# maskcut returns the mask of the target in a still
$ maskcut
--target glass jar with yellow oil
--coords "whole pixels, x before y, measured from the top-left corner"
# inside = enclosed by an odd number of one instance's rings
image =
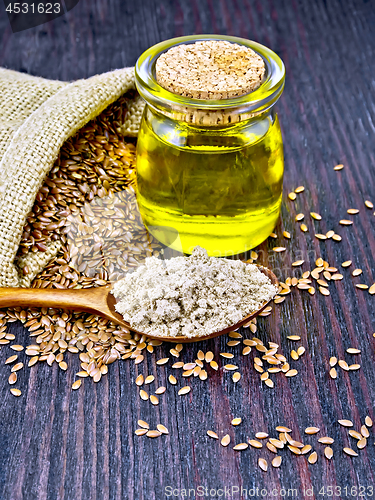
[[[206,249],[210,255],[227,256],[244,252],[256,246],[268,237],[275,225],[280,211],[284,165],[282,137],[278,118],[273,108],[284,88],[285,69],[281,59],[269,49],[255,42],[235,37],[212,35],[201,35],[178,38],[159,43],[142,54],[136,65],[136,85],[146,104],[137,141],[137,200],[144,223],[152,234],[163,243],[177,250],[189,253],[198,245]]]

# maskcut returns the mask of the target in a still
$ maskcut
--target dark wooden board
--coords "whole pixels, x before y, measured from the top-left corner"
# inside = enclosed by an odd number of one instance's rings
[[[368,490],[361,496],[351,487],[374,486],[375,438],[373,429],[367,447],[355,459],[344,455],[341,449],[349,444],[346,430],[337,425],[338,418],[351,418],[358,429],[367,414],[375,420],[375,338],[375,297],[354,287],[354,282],[375,282],[374,212],[365,208],[364,199],[375,201],[374,139],[375,131],[374,92],[375,8],[373,2],[364,0],[263,0],[141,0],[137,2],[114,0],[81,0],[72,11],[50,23],[13,35],[2,7],[0,11],[0,65],[51,79],[71,80],[133,64],[142,51],[159,40],[190,33],[217,33],[238,35],[259,41],[273,49],[283,58],[287,69],[286,89],[278,105],[285,146],[285,193],[302,184],[307,190],[294,203],[285,200],[277,233],[287,228],[292,234],[288,256],[271,257],[272,240],[261,245],[262,262],[276,270],[280,278],[291,274],[291,261],[301,257],[312,263],[319,255],[335,266],[348,259],[364,270],[363,278],[352,278],[347,269],[344,280],[330,286],[331,294],[328,298],[295,291],[272,315],[259,321],[258,337],[279,343],[286,354],[294,346],[285,336],[298,333],[307,353],[296,364],[300,375],[290,380],[275,375],[275,390],[262,386],[249,357],[236,357],[243,379],[234,385],[228,372],[210,370],[207,382],[188,380],[192,393],[180,398],[174,388],[161,396],[158,408],[140,400],[134,380],[140,372],[156,374],[159,384],[166,384],[166,376],[174,370],[156,366],[155,360],[169,354],[165,344],[138,366],[126,361],[110,365],[109,374],[97,385],[86,379],[80,391],[70,390],[79,359],[72,355],[67,373],[44,365],[20,372],[21,399],[11,396],[7,382],[8,368],[3,364],[10,351],[4,347],[0,353],[0,498],[6,500],[60,499],[74,500],[183,498],[182,494],[166,497],[167,485],[177,489],[238,487],[266,489],[297,489],[296,498],[327,498],[318,492],[324,486],[342,487],[333,498],[372,498]],[[313,424],[335,439],[333,461],[324,460],[322,444],[318,448],[319,461],[314,465],[283,450],[283,466],[263,472],[257,466],[258,457],[273,458],[269,451],[247,450],[238,454],[207,437],[207,428],[222,434],[228,431],[235,443],[244,441],[259,430],[272,431],[278,423],[292,427],[295,436],[313,444],[317,438],[302,435],[305,427]],[[337,381],[328,377],[328,357],[333,355],[350,360],[344,349],[353,346],[362,349],[360,372],[347,373],[339,369]],[[154,440],[133,435],[140,417],[154,426],[160,422],[167,426],[171,434]],[[198,349],[241,352],[226,346],[226,337],[184,347],[183,360],[193,360]],[[313,210],[323,215],[322,223],[308,221],[310,232],[304,235],[294,222],[295,213]],[[332,228],[342,235],[342,243],[318,241],[310,236],[314,225],[322,233]],[[338,222],[350,207],[361,209],[353,227],[340,227]],[[16,323],[10,329],[21,343],[26,342],[26,331]],[[243,417],[242,425],[234,429],[229,423],[234,416]],[[346,165],[340,173],[332,170],[337,162]],[[304,488],[314,488],[313,497],[304,495]],[[269,492],[265,498],[282,498]],[[231,498],[247,498],[236,493]]]

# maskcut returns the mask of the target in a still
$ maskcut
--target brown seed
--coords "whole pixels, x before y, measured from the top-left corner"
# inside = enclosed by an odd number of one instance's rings
[[[269,442],[274,446],[277,448],[282,449],[284,448],[284,443],[280,440],[273,438],[269,438]]]
[[[11,388],[10,391],[13,395],[17,397],[21,396],[22,392],[21,394],[21,390],[15,388]]]
[[[240,443],[236,445],[233,448],[233,450],[237,451],[241,451],[246,449],[248,448],[248,444],[246,443]]]
[[[156,361],[157,366],[158,365],[162,365],[166,364],[169,360],[169,358],[163,358]]]
[[[330,373],[329,371],[330,376],[332,379],[336,379],[337,377],[337,372],[335,368],[331,368]]]
[[[24,364],[21,362],[20,362],[16,364],[11,368],[11,372],[15,372],[21,370],[23,368]]]
[[[344,167],[344,165],[343,164],[339,164],[335,166],[334,169],[335,171],[339,171],[343,169]]]
[[[209,363],[214,359],[214,354],[210,351],[208,351],[205,355],[205,360],[208,364]]]
[[[264,432],[259,432],[255,434],[255,437],[258,439],[264,439],[268,437],[268,434]]]
[[[359,210],[357,209],[347,209],[347,213],[351,215],[358,214],[359,212]]]
[[[149,397],[151,403],[154,405],[158,405],[159,403],[159,399],[154,395],[150,395],[150,399]]]
[[[358,454],[353,450],[350,448],[346,447],[344,448],[343,449],[344,453],[347,453],[345,454],[355,457],[353,456],[358,456]]]
[[[243,355],[248,355],[251,351],[251,347],[249,346],[247,346],[243,349],[242,354]]]
[[[305,433],[308,434],[315,434],[319,432],[320,430],[319,428],[315,427],[309,427],[305,429]]]
[[[306,445],[300,450],[303,455],[308,453],[310,452],[312,448],[311,445]]]
[[[226,364],[225,366],[224,364],[224,369],[230,371],[237,370],[238,368],[238,366],[231,364]]]
[[[326,436],[324,437],[322,437],[318,439],[318,443],[319,442],[323,444],[333,444],[334,440],[333,438]]]
[[[277,235],[274,233],[270,233],[269,237],[276,238],[277,238]]]
[[[319,290],[322,295],[329,296],[330,294],[329,290],[328,289],[323,287],[324,286],[319,286]]]
[[[300,213],[296,215],[295,220],[297,222],[298,222],[304,219],[304,214]]]
[[[365,438],[363,438],[357,442],[357,447],[358,449],[362,449],[366,447],[367,443],[367,439]]]
[[[267,461],[265,459],[261,458],[258,459],[258,464],[261,469],[265,472],[267,471],[268,467]]]
[[[278,452],[277,448],[272,444],[269,442],[267,442],[266,445],[267,448],[273,453],[277,454]]]
[[[284,247],[275,247],[274,246],[273,251],[278,253],[283,252],[287,249]]]
[[[240,418],[234,418],[231,422],[232,425],[234,426],[238,426],[242,421],[242,419]]]
[[[263,447],[262,443],[254,439],[250,439],[249,441],[248,439],[248,442],[252,447],[257,448],[261,448]]]
[[[301,337],[297,335],[290,335],[292,336],[287,336],[288,339],[293,341],[297,341],[301,339]]]
[[[297,267],[302,265],[304,262],[304,260],[298,260],[292,263],[293,268],[294,267]]]
[[[139,436],[145,435],[147,433],[147,429],[145,428],[140,428],[142,429],[137,429],[135,430],[135,434]]]
[[[288,445],[288,449],[293,453],[297,455],[301,455],[301,449],[298,448],[291,445]]]
[[[338,364],[343,370],[348,371],[349,369],[349,367],[345,360],[340,360],[339,359]]]
[[[328,231],[326,234],[326,236],[329,240],[329,238],[333,238],[331,237],[335,234],[333,230]]]
[[[322,219],[321,215],[315,212],[310,212],[311,217],[316,220],[320,220]]]
[[[371,201],[367,200],[365,200],[365,206],[370,209],[373,209],[374,207],[373,203]]]
[[[296,194],[294,192],[290,192],[288,195],[288,198],[293,201],[296,199]]]
[[[369,438],[369,432],[366,426],[364,424],[361,428],[361,433],[364,438]]]
[[[346,352],[350,354],[360,354],[361,352],[361,350],[356,348],[350,348],[346,349]]]
[[[341,241],[342,239],[342,237],[340,235],[336,234],[335,233],[332,237],[333,240],[336,241]]]
[[[360,289],[364,289],[365,290],[369,288],[368,285],[362,284],[356,284],[355,286]]]
[[[304,224],[302,224],[301,223],[300,228],[303,232],[307,232],[308,231],[308,227]]]
[[[342,426],[347,427],[351,427],[353,426],[353,422],[349,420],[345,420],[346,419],[342,420],[338,420],[338,423]]]
[[[81,385],[82,381],[79,379],[80,380],[76,380],[72,385],[72,389],[75,390],[79,389]]]
[[[8,383],[11,385],[15,384],[17,381],[17,373],[11,373],[8,379]]]
[[[308,458],[308,462],[311,464],[313,464],[317,462],[318,457],[316,452],[312,452],[310,456]]]
[[[210,363],[210,367],[217,371],[219,367],[216,361],[212,360]]]
[[[297,375],[298,373],[299,372],[295,369],[294,369],[287,371],[285,374],[286,377],[293,377]]]
[[[9,347],[13,350],[19,352],[24,350],[24,347],[21,345],[10,345]]]
[[[353,221],[349,220],[347,220],[343,219],[338,222],[342,225],[348,226],[346,225],[352,225],[353,223]]]
[[[352,262],[353,261],[349,260],[344,262],[340,265],[345,268],[350,266],[352,263]]]
[[[327,238],[327,236],[323,234],[317,233],[316,232],[315,236],[317,239],[322,240],[326,240]]]
[[[142,390],[140,390],[140,394],[139,392],[141,399],[145,401],[149,399],[149,397],[146,391]]]
[[[169,375],[168,379],[169,381],[172,385],[176,385],[177,384],[177,380],[173,375]]]
[[[353,364],[349,365],[349,370],[351,371],[355,371],[360,369],[361,365],[357,364]]]
[[[268,379],[264,381],[265,385],[266,385],[270,388],[273,388],[274,386],[274,382],[270,379]]]
[[[10,356],[10,357],[6,359],[5,364],[10,364],[17,360],[18,359],[18,355],[14,355]]]
[[[305,190],[304,186],[299,186],[293,191],[298,194],[304,191]]]
[[[354,430],[350,429],[348,432],[349,435],[354,438],[358,440],[361,440],[363,438],[362,434]]]
[[[367,427],[372,427],[373,423],[372,419],[368,416],[366,416],[365,419],[365,423]]]
[[[293,360],[298,360],[299,358],[299,357],[298,353],[294,350],[292,350],[291,353],[290,353]]]
[[[135,380],[135,384],[139,386],[141,386],[144,382],[144,377],[141,373]]]
[[[192,389],[188,386],[186,386],[182,387],[178,392],[178,395],[183,395],[188,394],[191,390]]]
[[[161,432],[160,432],[157,430],[148,430],[146,434],[146,436],[152,438],[156,438],[161,436]]]
[[[371,285],[368,291],[369,291],[370,294],[373,295],[375,294],[375,283]]]
[[[363,271],[361,270],[363,269],[356,269],[352,272],[352,276],[356,277],[357,276],[361,275]]]
[[[236,372],[232,375],[232,379],[234,383],[236,383],[240,380],[241,376],[242,375],[238,372]]]
[[[337,358],[335,357],[331,357],[329,361],[330,366],[333,367],[337,364]]]
[[[166,387],[162,386],[159,387],[155,390],[155,394],[158,395],[160,395],[166,392]]]
[[[280,456],[276,456],[272,461],[272,466],[276,468],[280,467],[282,461],[282,457]]]
[[[290,232],[286,231],[283,231],[283,236],[288,239],[292,238],[291,237]]]
[[[278,426],[274,429],[278,432],[285,433],[291,433],[292,431],[293,430],[289,428],[284,426]]]
[[[163,425],[162,424],[158,424],[157,427],[157,429],[160,433],[165,434],[169,434],[169,432],[167,428]]]
[[[343,275],[339,273],[336,273],[332,275],[331,278],[331,279],[335,281],[337,280],[341,280],[343,279]]]
[[[230,443],[230,437],[227,433],[221,440],[221,444],[223,447],[227,447]]]
[[[138,426],[144,429],[149,429],[149,424],[146,422],[142,420],[138,420]]]
[[[218,435],[213,431],[209,430],[207,432],[208,436],[209,436],[214,439],[218,439]]]
[[[333,455],[333,451],[331,447],[327,446],[326,448],[325,446],[324,453],[325,457],[330,460],[331,458],[332,460]]]

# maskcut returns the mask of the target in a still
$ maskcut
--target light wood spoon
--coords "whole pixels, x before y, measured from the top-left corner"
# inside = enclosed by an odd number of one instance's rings
[[[19,307],[23,308],[34,307],[40,308],[47,307],[87,312],[99,315],[127,328],[132,331],[143,335],[143,333],[138,331],[131,327],[115,310],[116,298],[110,293],[112,285],[102,287],[82,289],[55,289],[47,288],[43,289],[31,288],[0,288],[0,308],[13,307]],[[245,317],[239,322],[224,329],[204,336],[189,338],[181,336],[173,337],[164,337],[145,334],[148,338],[150,338],[177,343],[206,340],[229,332],[240,327],[245,323],[256,317],[273,299],[263,304],[261,308]],[[260,271],[270,278],[271,282],[278,287],[278,281],[273,272],[266,268],[258,266]]]

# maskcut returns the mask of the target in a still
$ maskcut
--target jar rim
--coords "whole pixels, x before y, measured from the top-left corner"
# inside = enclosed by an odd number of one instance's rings
[[[135,66],[135,78],[137,89],[144,100],[150,105],[161,111],[172,111],[177,109],[196,110],[210,112],[221,111],[244,114],[257,114],[265,111],[273,106],[279,98],[284,88],[285,74],[285,67],[280,57],[270,49],[256,42],[242,38],[223,35],[205,34],[203,35],[192,35],[165,40],[147,49],[138,59]],[[266,69],[266,78],[256,90],[243,95],[224,99],[197,99],[179,95],[164,88],[157,82],[155,69],[156,61],[160,55],[176,45],[192,43],[204,40],[226,41],[243,45],[252,49],[263,59]]]

